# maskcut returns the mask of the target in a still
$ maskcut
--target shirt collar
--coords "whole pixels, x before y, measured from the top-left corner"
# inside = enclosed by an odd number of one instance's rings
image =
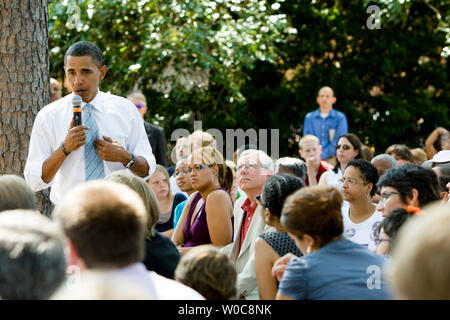
[[[327,117],[330,117],[334,118],[336,114],[336,112],[333,107]],[[319,108],[315,111],[314,112],[314,117],[318,118],[322,117],[320,115],[320,108]]]
[[[249,210],[254,211],[258,205],[256,201],[252,204],[249,198],[247,198],[244,202],[241,207],[243,210],[248,212]]]
[[[98,90],[96,96],[88,103],[90,104],[97,110],[101,112],[103,111],[104,103],[103,95],[102,95],[100,90]],[[82,102],[81,106],[83,109],[86,104],[85,102]]]

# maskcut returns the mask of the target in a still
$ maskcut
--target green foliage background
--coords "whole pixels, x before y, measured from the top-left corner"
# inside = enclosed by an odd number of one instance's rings
[[[150,108],[147,119],[164,127],[169,142],[171,132],[178,128],[193,129],[193,120],[203,120],[203,129],[216,128],[225,133],[226,128],[280,129],[280,156],[295,156],[304,116],[318,107],[315,100],[319,88],[327,84],[334,89],[337,100],[335,108],[347,114],[350,131],[359,135],[362,141],[381,154],[391,143],[404,143],[411,147],[422,146],[427,135],[437,126],[449,127],[450,83],[449,79],[450,21],[448,1],[361,1],[239,0],[193,1],[99,0],[59,1],[49,0],[49,37],[51,76],[62,80],[64,51],[79,39],[93,41],[102,48],[109,71],[101,89],[124,96],[136,87],[146,94]],[[381,9],[380,29],[369,29],[366,22],[374,16],[366,8],[375,4]]]

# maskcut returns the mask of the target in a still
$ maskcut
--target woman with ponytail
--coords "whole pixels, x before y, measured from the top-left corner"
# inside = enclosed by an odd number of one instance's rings
[[[175,230],[172,239],[182,255],[187,252],[189,248],[201,245],[211,244],[217,247],[221,247],[231,243],[233,236],[233,206],[231,198],[229,194],[233,181],[233,173],[230,167],[226,166],[225,162],[221,153],[216,149],[212,147],[205,147],[193,152],[189,158],[187,171],[189,172],[191,183],[196,192],[190,196]]]
[[[293,239],[304,256],[296,257],[291,253],[284,256],[277,261],[273,268],[273,273],[281,280],[276,298],[290,300],[296,299],[321,300],[378,299],[389,299],[381,274],[384,258],[371,252],[364,247],[347,239],[342,236],[343,230],[341,207],[343,199],[337,188],[316,186],[300,189],[286,199],[282,210],[281,223]]]

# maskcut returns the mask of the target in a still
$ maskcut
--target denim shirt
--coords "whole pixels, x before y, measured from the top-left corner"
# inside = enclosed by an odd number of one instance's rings
[[[339,111],[332,109],[329,114],[325,119],[320,116],[320,108],[314,111],[309,113],[305,116],[304,122],[303,135],[311,134],[317,137],[320,141],[322,148],[321,158],[325,160],[335,155],[337,142],[341,135],[348,133],[348,125],[346,115]]]

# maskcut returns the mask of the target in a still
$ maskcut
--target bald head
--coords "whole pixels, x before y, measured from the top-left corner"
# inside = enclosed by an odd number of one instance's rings
[[[388,170],[392,168],[394,168],[398,166],[397,162],[394,157],[391,156],[387,154],[382,154],[375,156],[371,161],[371,162],[377,169],[378,173],[380,177]]]

